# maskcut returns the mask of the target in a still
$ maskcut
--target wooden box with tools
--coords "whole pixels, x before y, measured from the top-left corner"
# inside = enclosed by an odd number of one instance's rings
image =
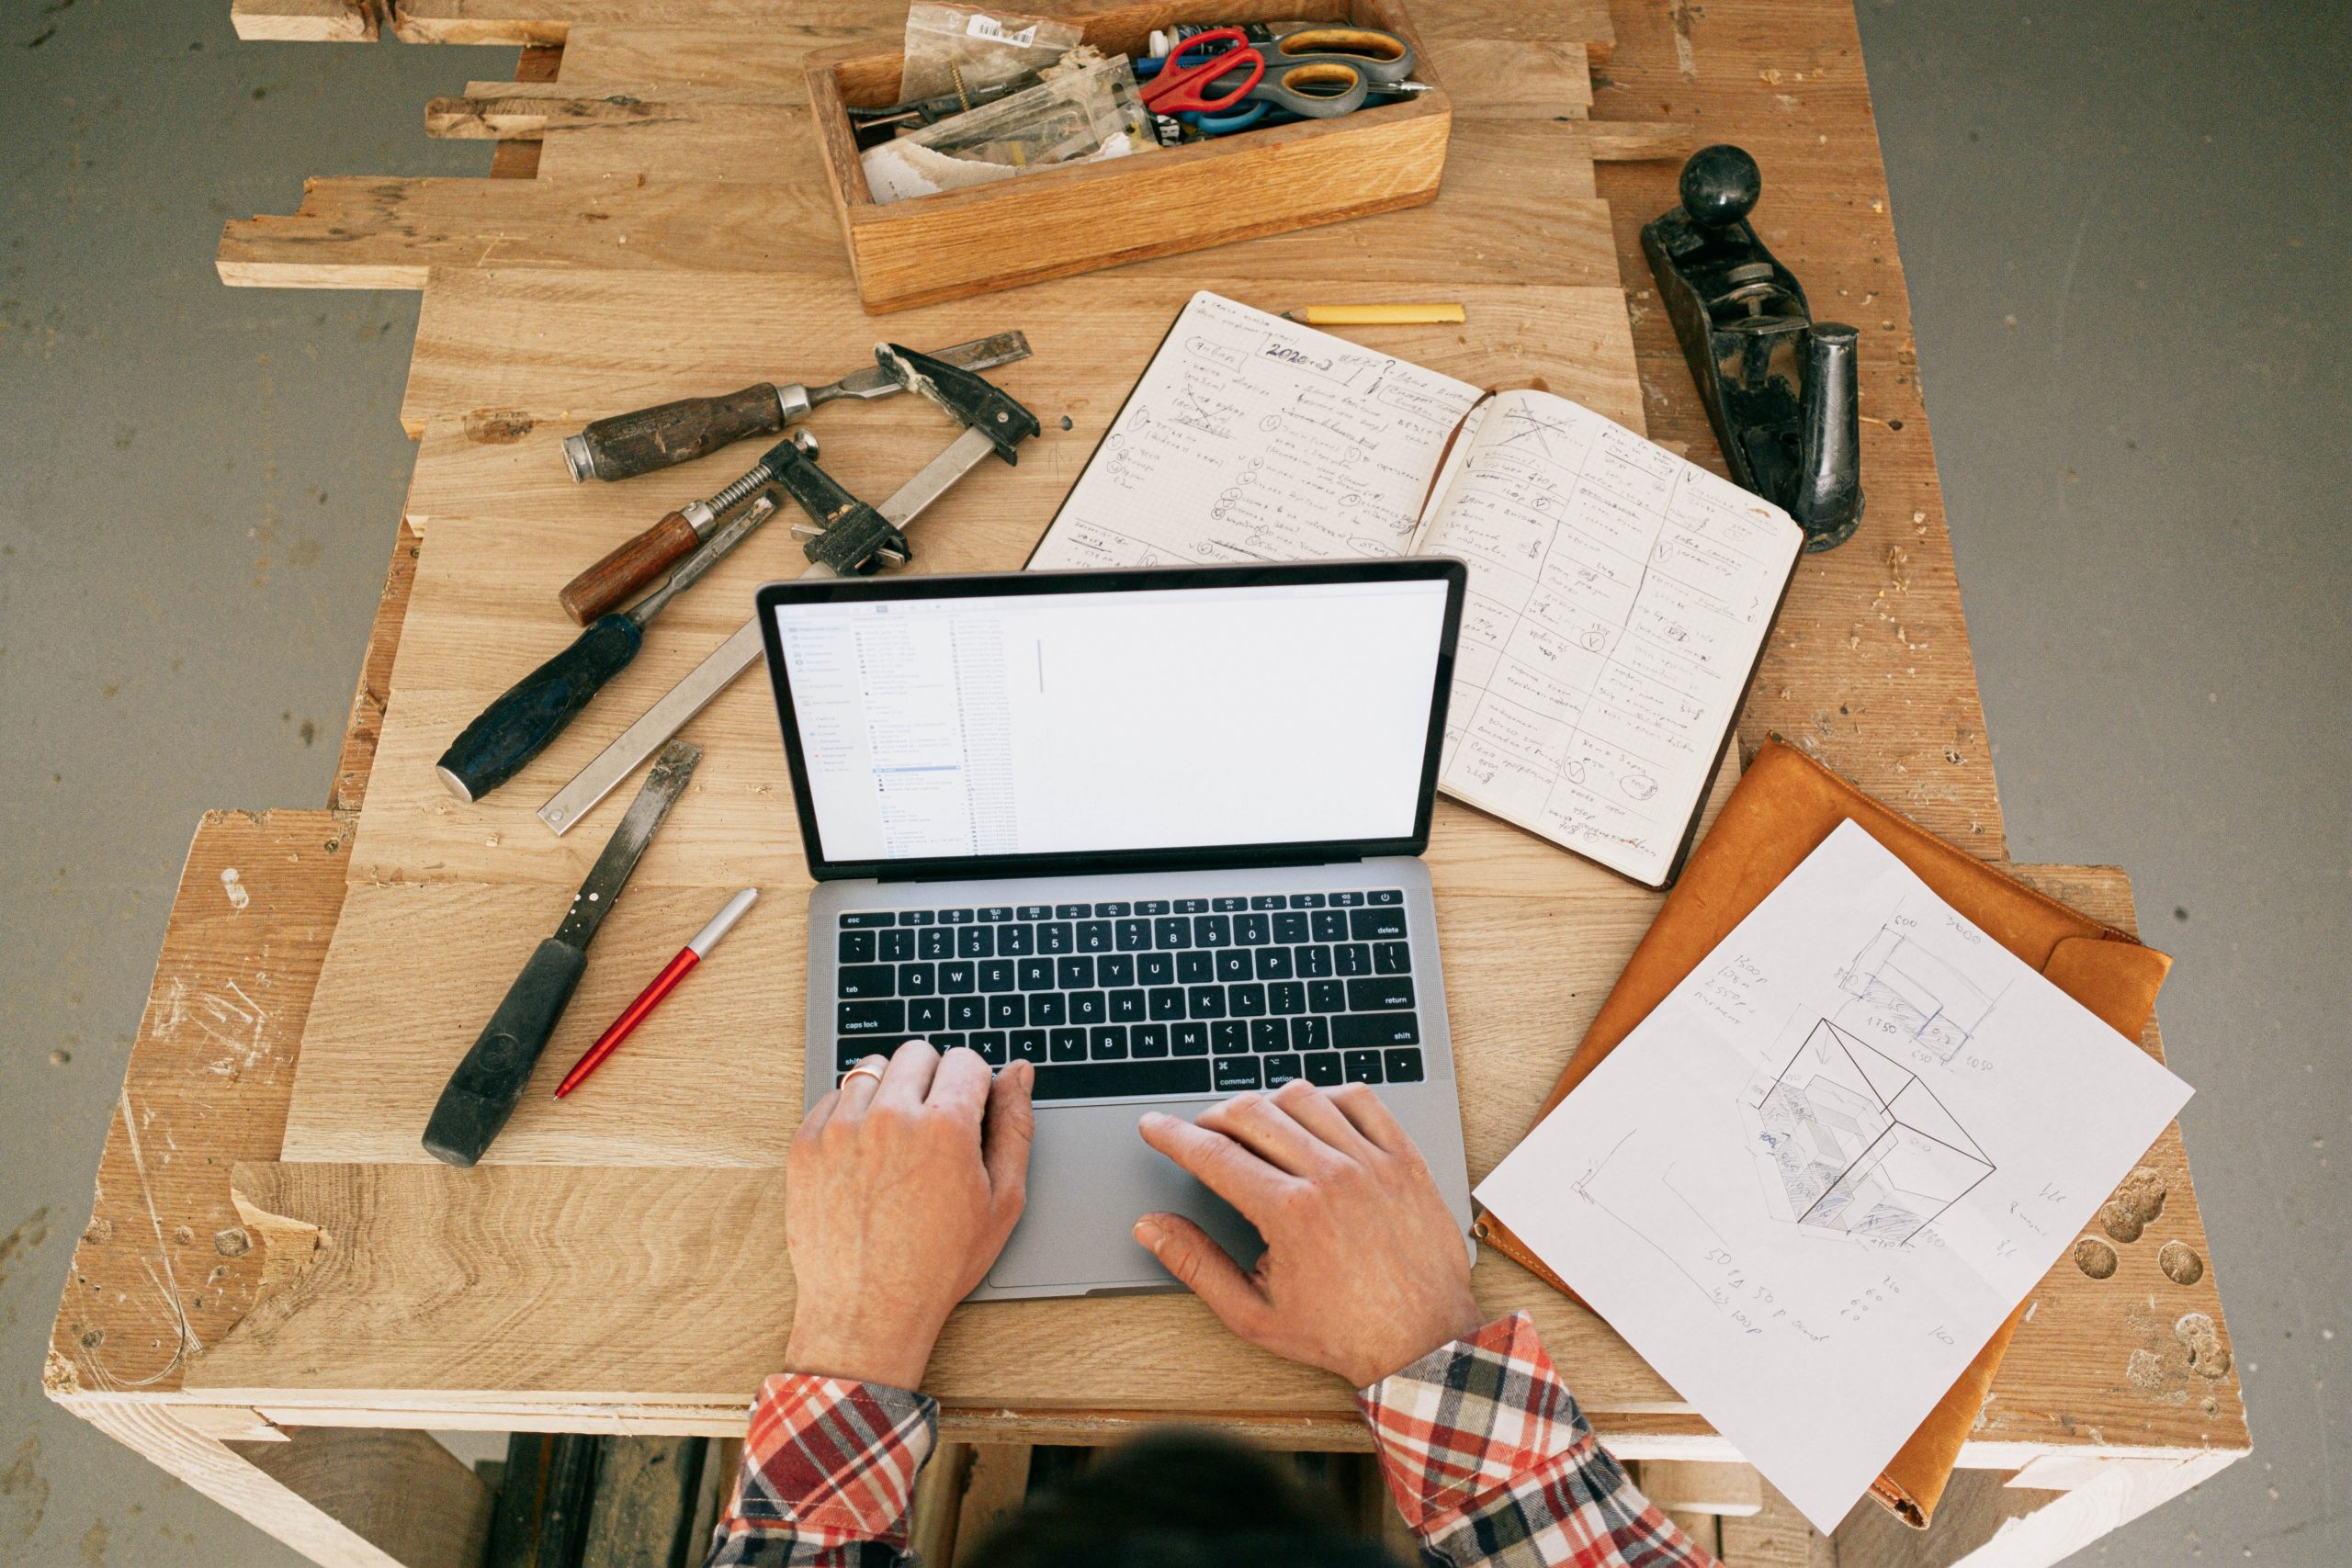
[[[983,185],[877,204],[869,189],[848,108],[888,107],[899,99],[902,56],[851,48],[813,56],[807,85],[828,180],[863,303],[872,313],[893,310],[1424,203],[1437,197],[1449,140],[1453,107],[1397,0],[1172,0],[1074,16],[1087,43],[1108,54],[1148,56],[1151,31],[1179,26],[1298,20],[1383,29],[1415,44],[1414,80],[1427,88],[1403,100],[1101,162],[1070,164]]]

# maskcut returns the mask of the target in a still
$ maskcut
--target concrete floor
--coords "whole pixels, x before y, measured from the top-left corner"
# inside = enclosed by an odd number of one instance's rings
[[[2129,865],[2149,934],[2180,959],[2162,1003],[2174,1064],[2199,1089],[2184,1119],[2256,1432],[2256,1455],[2085,1555],[2162,1566],[2220,1559],[2333,1568],[2352,1557],[2346,1507],[2352,1235],[2345,1192],[2352,931],[2352,640],[2347,391],[2352,13],[2331,4],[1862,4],[1863,32],[2014,855]],[[40,1360],[189,833],[202,807],[322,804],[412,456],[394,417],[415,319],[414,295],[226,290],[210,256],[223,218],[292,210],[307,174],[482,172],[487,149],[421,135],[423,100],[512,70],[511,51],[237,44],[220,2],[21,0],[0,17],[0,968],[11,1025],[1,1058],[0,1562],[293,1565],[296,1557],[46,1404]]]

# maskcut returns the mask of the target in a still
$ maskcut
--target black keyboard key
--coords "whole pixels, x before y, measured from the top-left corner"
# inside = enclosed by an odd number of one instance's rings
[[[977,988],[976,963],[968,960],[957,960],[941,964],[938,967],[939,987],[943,994],[951,995],[969,994]]]
[[[978,916],[980,920],[989,922],[1000,922],[1008,921],[1015,918],[1012,907],[1001,906],[982,907],[978,911]]]
[[[1311,978],[1329,976],[1333,973],[1333,953],[1330,946],[1320,944],[1298,946],[1293,949],[1294,966],[1296,974],[1303,977]]]
[[[993,959],[979,963],[978,966],[978,987],[982,992],[992,994],[1009,992],[1016,988],[1016,969],[1014,961],[1008,959]]]
[[[1405,938],[1407,930],[1405,914],[1400,907],[1352,910],[1349,916],[1351,939],[1359,942]]]
[[[1008,1034],[1001,1030],[978,1031],[970,1035],[967,1043],[990,1066],[1002,1066],[1008,1063]]]
[[[1128,1049],[1127,1032],[1123,1025],[1095,1026],[1089,1031],[1089,1060],[1093,1061],[1126,1060]]]
[[[1091,919],[1079,922],[1076,927],[1077,951],[1089,953],[1111,951],[1114,946],[1113,923],[1105,919]]]
[[[1170,1054],[1169,1025],[1147,1022],[1134,1025],[1128,1031],[1131,1055],[1136,1058],[1163,1057]]]
[[[873,998],[892,997],[896,990],[896,972],[892,966],[885,964],[842,965],[837,971],[837,997],[843,998]]]
[[[1351,1050],[1343,1053],[1342,1058],[1344,1077],[1350,1082],[1377,1084],[1383,1081],[1381,1053],[1375,1050]]]
[[[1190,1017],[1195,1019],[1222,1019],[1226,1012],[1224,988],[1216,985],[1204,985],[1188,987],[1187,994],[1188,1000],[1187,1010]]]
[[[1320,1013],[1336,1013],[1345,1010],[1345,996],[1343,983],[1336,979],[1313,981],[1307,986],[1310,1010]]]
[[[1305,983],[1295,981],[1278,981],[1268,985],[1269,1007],[1271,1013],[1281,1015],[1302,1014],[1307,1010]]]
[[[1344,1050],[1419,1043],[1417,1016],[1408,1012],[1385,1012],[1342,1015],[1330,1020],[1335,1044]]]
[[[1344,1080],[1343,1062],[1340,1054],[1333,1051],[1318,1051],[1305,1056],[1306,1077],[1310,1083],[1323,1087],[1336,1087]]]
[[[1219,914],[1195,916],[1193,922],[1193,938],[1194,945],[1200,947],[1224,947],[1231,944],[1231,922],[1229,917]]]
[[[1042,905],[1020,906],[1017,910],[1017,919],[1023,921],[1035,921],[1051,918],[1053,911],[1051,906]]]
[[[1046,954],[1062,954],[1075,951],[1073,926],[1065,920],[1042,923],[1037,926],[1037,952]]]
[[[944,1056],[947,1051],[967,1045],[967,1036],[962,1032],[941,1032],[930,1036],[928,1043]]]
[[[1083,903],[1057,904],[1051,912],[1057,920],[1069,920],[1087,918],[1091,911],[1091,906]]]
[[[1148,1018],[1145,991],[1135,988],[1113,990],[1109,995],[1109,1019],[1113,1023],[1125,1024],[1144,1021]]]
[[[1376,974],[1400,976],[1411,973],[1410,945],[1404,942],[1385,942],[1374,945],[1374,965]]]
[[[1316,911],[1310,918],[1311,931],[1314,942],[1325,943],[1347,941],[1347,920],[1344,913],[1337,910],[1324,909]]]
[[[1183,1019],[1186,1015],[1186,993],[1182,988],[1175,987],[1154,987],[1148,993],[1147,1009],[1148,1016],[1152,1021],[1171,1021]]]
[[[860,1062],[877,1055],[887,1059],[906,1036],[894,1034],[837,1041],[837,1074],[845,1073]]]
[[[1114,922],[1114,939],[1117,949],[1122,952],[1132,953],[1147,950],[1152,945],[1152,922],[1148,919],[1133,918],[1120,919]]]
[[[1216,1055],[1248,1055],[1250,1048],[1247,1022],[1236,1020],[1217,1021],[1209,1025],[1213,1051]]]
[[[905,1001],[893,999],[841,1001],[837,1005],[837,1033],[842,1035],[903,1033],[908,1028]]]
[[[956,931],[956,953],[959,957],[976,959],[994,956],[996,933],[993,927],[977,924]]]
[[[1264,913],[1249,913],[1236,917],[1233,923],[1236,944],[1249,946],[1262,946],[1272,940],[1270,920]]]
[[[1212,1080],[1208,1064],[1201,1061],[1170,1060],[1045,1067],[1036,1073],[1032,1097],[1039,1102],[1080,1099],[1189,1095],[1209,1093]]]
[[[1234,1092],[1262,1088],[1259,1063],[1252,1057],[1216,1057],[1214,1062],[1216,1089],[1220,1092]]]
[[[947,1028],[957,1031],[967,1031],[986,1026],[989,1021],[986,1001],[978,996],[957,996],[947,998]]]
[[[1098,990],[1085,990],[1068,993],[1071,1022],[1088,1026],[1107,1022],[1107,999],[1104,992]]]
[[[1012,1032],[1009,1043],[1009,1054],[1012,1059],[1038,1063],[1048,1060],[1046,1032],[1041,1029],[1019,1029]]]
[[[842,931],[838,937],[837,958],[841,964],[870,964],[876,960],[876,933],[869,930]]]
[[[1422,1058],[1419,1050],[1414,1047],[1391,1047],[1383,1053],[1385,1078],[1387,1083],[1394,1084],[1421,1081],[1424,1076]]]
[[[929,963],[900,964],[897,970],[897,990],[899,995],[910,997],[933,995],[937,993],[937,979],[936,965]]]
[[[998,927],[996,938],[999,954],[1008,957],[1024,956],[1035,952],[1035,927],[1030,924],[1015,922]]]
[[[1286,944],[1303,943],[1309,940],[1309,920],[1306,912],[1295,910],[1277,914],[1272,917],[1273,941]]]
[[[1055,986],[1054,961],[1046,958],[1030,958],[1018,961],[1017,969],[1019,988],[1024,992],[1050,989]]]
[[[1250,897],[1250,906],[1252,910],[1272,910],[1283,908],[1286,901],[1283,895],[1261,895]]]
[[[1261,980],[1283,980],[1291,978],[1293,974],[1292,953],[1287,946],[1259,947],[1254,953],[1255,977]]]
[[[1261,1054],[1289,1051],[1291,1043],[1286,1021],[1280,1018],[1258,1018],[1250,1023],[1252,1053]]]
[[[1328,1049],[1330,1043],[1328,1020],[1316,1014],[1293,1018],[1290,1021],[1293,1043],[1299,1051],[1317,1051]]]
[[[1037,992],[1027,997],[1028,1023],[1033,1027],[1048,1027],[1068,1023],[1067,997],[1059,992]]]
[[[1335,908],[1352,908],[1364,906],[1365,896],[1360,892],[1339,892],[1330,895],[1330,904]]]
[[[974,908],[945,908],[938,912],[939,922],[944,926],[968,925],[974,922],[977,914]]]
[[[1204,984],[1215,979],[1214,954],[1205,951],[1192,951],[1176,954],[1179,984],[1189,985]]]
[[[1212,901],[1212,908],[1216,912],[1232,912],[1247,909],[1249,901],[1246,897],[1230,896],[1215,897]]]
[[[1372,973],[1369,944],[1363,942],[1349,942],[1334,947],[1335,967],[1338,974],[1346,976],[1366,976]]]
[[[1183,949],[1192,946],[1192,920],[1182,916],[1171,916],[1153,921],[1155,942],[1158,947],[1167,950]]]
[[[1413,1009],[1415,1005],[1413,982],[1408,977],[1398,976],[1351,980],[1346,983],[1350,1011],[1362,1012]]]
[[[901,910],[897,916],[897,925],[908,927],[930,926],[934,923],[935,917],[933,912],[925,910]]]
[[[1090,987],[1095,984],[1094,958],[1087,956],[1062,957],[1056,965],[1057,982],[1061,989],[1071,990]]]
[[[1264,985],[1250,983],[1229,985],[1227,988],[1227,1010],[1235,1018],[1250,1018],[1263,1015],[1268,1009]]]
[[[1231,981],[1247,980],[1251,976],[1252,967],[1250,953],[1245,949],[1227,949],[1216,953],[1216,974],[1219,980]]]
[[[1135,985],[1135,959],[1133,953],[1113,953],[1103,955],[1096,961],[1096,984],[1107,988]]]
[[[1022,1025],[1025,1021],[1025,1006],[1018,994],[1005,994],[987,997],[987,1021],[992,1029],[1007,1030]]]
[[[1402,904],[1403,900],[1401,890],[1388,889],[1370,892],[1366,896],[1367,904],[1373,906],[1397,906]]]
[[[1272,1089],[1305,1076],[1303,1059],[1299,1055],[1286,1053],[1266,1056],[1261,1064],[1265,1088]]]
[[[1183,1021],[1170,1025],[1172,1054],[1179,1056],[1203,1056],[1207,1055],[1209,1047],[1209,1025],[1202,1022]]]
[[[852,912],[840,914],[837,924],[842,929],[867,929],[890,926],[894,923],[894,916],[887,911],[877,912]]]
[[[907,1027],[910,1032],[927,1034],[945,1028],[945,998],[933,996],[909,999]]]
[[[1092,908],[1092,913],[1097,919],[1114,919],[1127,918],[1133,914],[1131,904],[1125,901],[1097,902]]]
[[[1071,1027],[1051,1029],[1048,1036],[1050,1060],[1055,1063],[1082,1062],[1086,1060],[1087,1041],[1085,1029]]]
[[[1326,903],[1326,897],[1320,893],[1292,894],[1286,901],[1292,909],[1311,909],[1323,908]]]
[[[1168,899],[1138,900],[1134,904],[1134,914],[1144,917],[1157,917],[1170,915],[1170,905]]]
[[[1209,902],[1206,898],[1180,898],[1173,902],[1173,912],[1180,915],[1193,915],[1207,912],[1209,908]]]
[[[1148,987],[1171,985],[1175,982],[1175,954],[1163,952],[1151,952],[1136,955],[1136,983]]]
[[[917,934],[917,951],[919,958],[934,961],[953,957],[956,932],[953,929],[945,927],[933,927],[922,930]]]
[[[914,933],[910,931],[895,929],[879,932],[876,956],[881,961],[897,963],[912,959],[914,953]]]

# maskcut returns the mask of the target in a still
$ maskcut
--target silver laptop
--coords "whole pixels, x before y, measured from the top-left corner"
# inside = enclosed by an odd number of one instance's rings
[[[757,600],[811,876],[806,1099],[811,1106],[859,1059],[915,1037],[1035,1066],[1037,1122],[1024,1217],[974,1300],[1167,1290],[1174,1281],[1129,1234],[1138,1214],[1159,1209],[1192,1215],[1248,1267],[1263,1246],[1240,1216],[1138,1139],[1142,1107],[1188,1117],[1223,1096],[1291,1082],[1373,1084],[1417,1142],[1465,1232],[1470,1199],[1430,879],[1423,866],[1465,575],[1459,562],[1418,560],[791,581],[763,587]]]

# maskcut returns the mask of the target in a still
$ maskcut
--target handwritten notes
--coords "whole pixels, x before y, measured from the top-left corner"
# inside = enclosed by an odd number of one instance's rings
[[[1548,393],[1518,389],[1485,399],[1464,383],[1204,291],[1186,306],[1029,563],[1046,569],[1434,554],[1460,557],[1472,569],[1439,784],[1448,793],[1654,886],[1677,869],[1804,536],[1784,513],[1589,411]]]
[[[1798,867],[1479,1185],[1477,1195],[1823,1531],[1834,1528],[2188,1099],[2188,1087],[1952,909],[1883,846],[1849,820]]]
[[[1105,436],[1029,564],[1043,569],[1396,556],[1408,553],[1423,502],[1448,436],[1479,396],[1476,388],[1211,293],[1195,294]]]
[[[1460,557],[1473,567],[1439,784],[1450,793],[1654,886],[1670,876],[1709,784],[1803,537],[1786,513],[1590,412],[1545,392],[1515,390],[1481,403],[1453,450],[1415,551]]]

